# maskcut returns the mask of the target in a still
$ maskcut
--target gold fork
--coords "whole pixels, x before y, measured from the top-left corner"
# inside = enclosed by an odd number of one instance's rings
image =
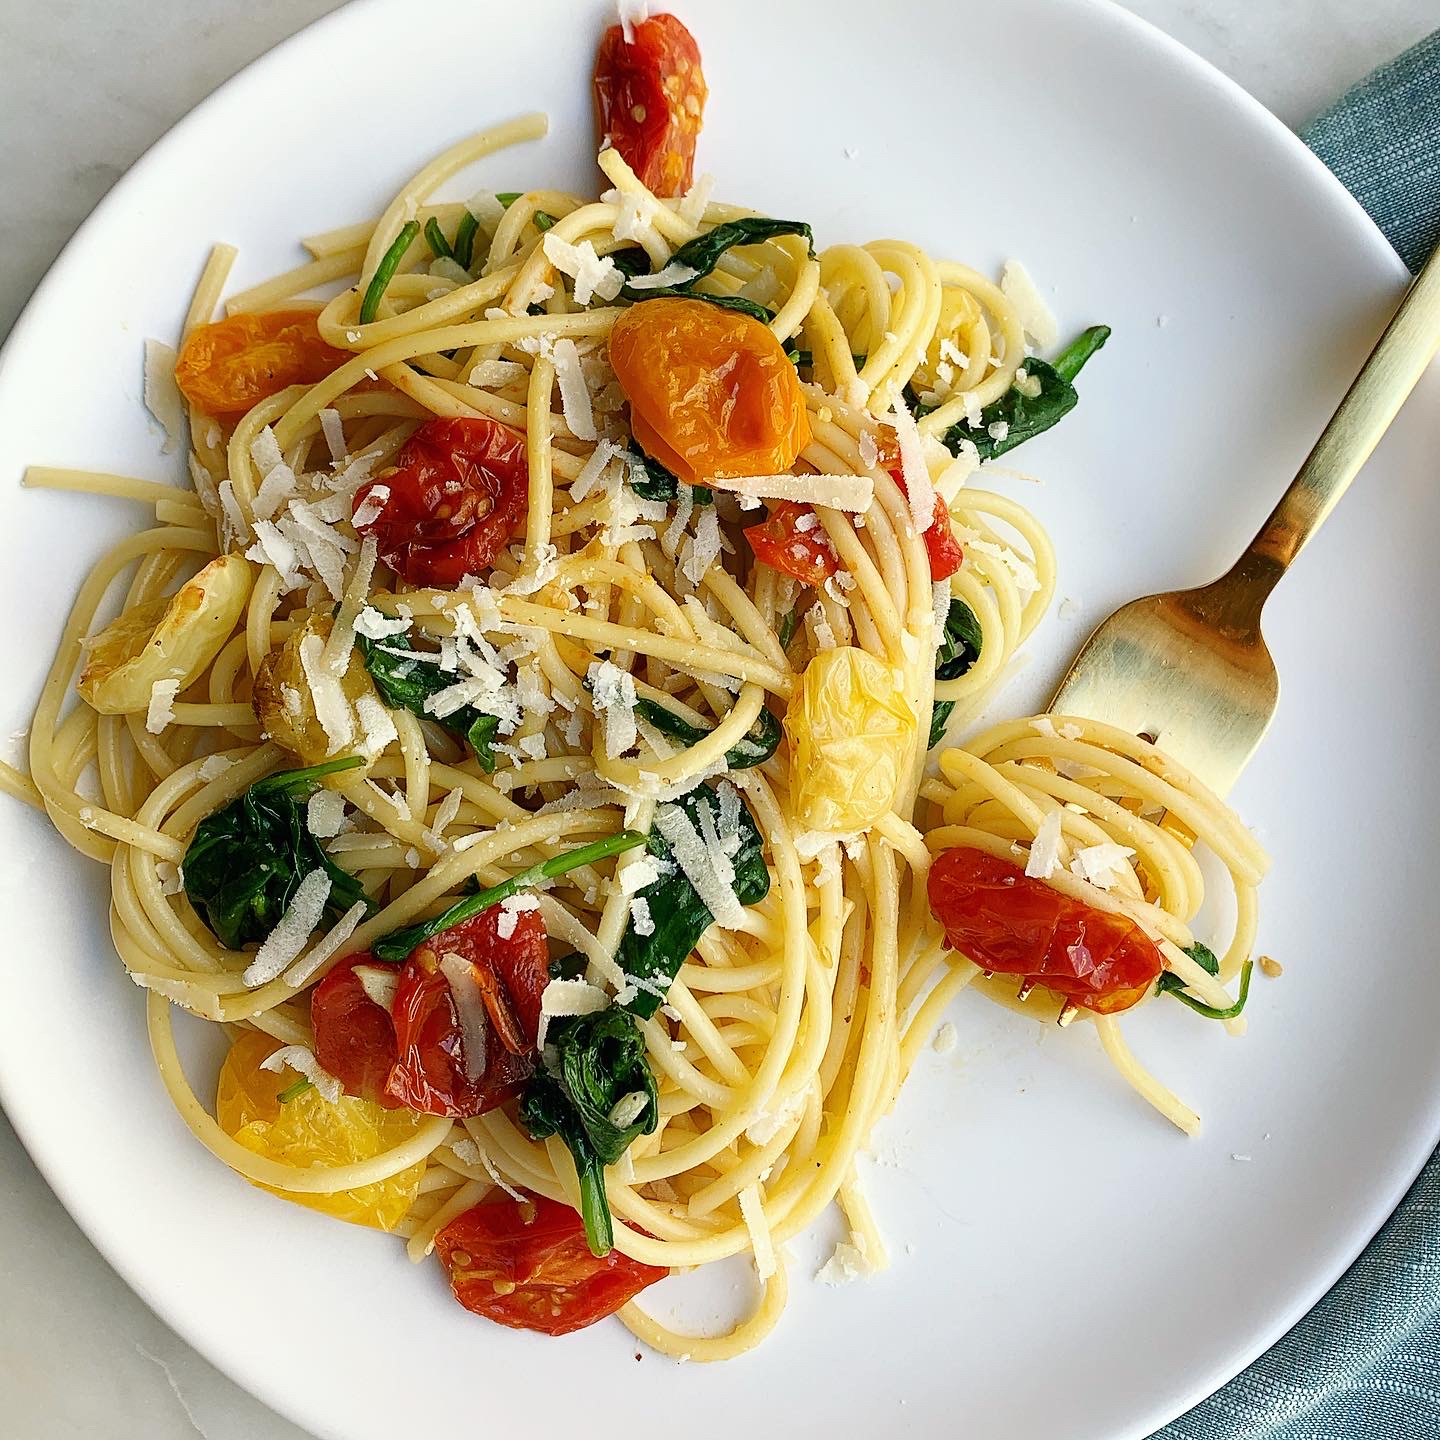
[[[1227,573],[1206,586],[1144,597],[1121,607],[1097,628],[1073,661],[1049,706],[1050,712],[1106,722],[1153,741],[1223,797],[1262,740],[1276,707],[1280,682],[1261,632],[1261,611],[1272,589],[1336,504],[1379,441],[1440,345],[1440,253],[1438,249],[1421,271],[1310,454],[1253,541]]]

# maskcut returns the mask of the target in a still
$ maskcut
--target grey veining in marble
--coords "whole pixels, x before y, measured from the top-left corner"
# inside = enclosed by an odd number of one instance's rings
[[[0,0],[0,138],[0,338],[68,236],[119,176],[165,130],[224,79],[281,39],[338,6],[336,0],[70,0],[62,4]],[[306,1440],[302,1433],[241,1391],[168,1330],[102,1261],[55,1200],[0,1116],[0,1433],[8,1440],[194,1440]],[[1129,7],[1217,64],[1291,124],[1299,124],[1376,65],[1440,24],[1439,0],[1133,0]]]

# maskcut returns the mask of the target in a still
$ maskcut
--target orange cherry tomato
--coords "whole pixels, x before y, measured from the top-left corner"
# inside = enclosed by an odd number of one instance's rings
[[[711,479],[785,473],[811,439],[804,401],[794,366],[770,329],[750,316],[687,298],[663,298],[635,303],[613,323],[609,344],[610,361],[630,403],[632,435],[640,448],[689,484],[705,484]]]
[[[457,1217],[438,1234],[436,1245],[456,1297],[467,1309],[506,1326],[562,1336],[612,1314],[643,1289],[670,1274],[667,1269],[642,1264],[613,1250],[603,1258],[591,1254],[579,1215],[570,1207],[537,1195],[523,1203],[505,1195],[488,1199]]]
[[[627,42],[621,25],[610,26],[601,39],[593,81],[599,128],[603,140],[608,139],[647,187],[658,196],[672,197],[682,194],[692,183],[695,151],[707,95],[698,46],[689,31],[675,16],[666,13],[632,24],[633,41]]]
[[[927,889],[931,910],[943,926],[948,943],[985,970],[1023,976],[1097,1013],[1115,1013],[1138,1003],[1164,968],[1159,948],[1136,923],[1126,917],[1095,909],[1067,896],[1008,862],[979,849],[960,847],[937,855],[928,874]]]
[[[220,321],[196,327],[185,340],[176,363],[175,378],[179,389],[198,410],[217,418],[238,418],[261,401],[294,384],[316,384],[353,356],[328,344],[319,336],[316,314],[302,309],[237,314]]]
[[[942,497],[936,494],[933,515],[933,524],[921,535],[926,547],[933,581],[947,580],[962,567],[963,549],[953,533],[949,511]],[[879,462],[888,472],[908,499],[908,490],[904,479],[898,443],[891,429],[883,429],[878,440]]]
[[[394,464],[356,491],[354,507],[358,513],[373,496],[384,501],[378,513],[357,529],[376,538],[380,556],[411,586],[455,586],[467,575],[480,577],[525,519],[528,498],[528,467],[525,436],[488,418],[433,419],[420,426],[400,450]]]
[[[809,586],[820,586],[837,572],[839,561],[811,505],[793,501],[782,501],[773,504],[765,521],[745,528],[744,533],[759,561]]]

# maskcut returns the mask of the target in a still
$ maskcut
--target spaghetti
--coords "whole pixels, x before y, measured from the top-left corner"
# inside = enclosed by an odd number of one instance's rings
[[[618,144],[599,155],[609,187],[598,201],[547,190],[445,203],[434,192],[473,162],[544,134],[544,117],[526,116],[459,143],[421,169],[377,219],[307,240],[310,262],[220,303],[234,250],[217,245],[190,306],[180,349],[214,383],[245,386],[223,329],[238,317],[311,337],[268,361],[282,382],[236,408],[190,403],[190,490],[83,472],[31,469],[28,483],[119,496],[153,507],[156,522],[104,556],[81,588],[35,711],[27,778],[6,769],[5,787],[44,810],[76,850],[110,867],[115,949],[147,999],[149,1033],[162,1083],[199,1141],[250,1182],[403,1236],[416,1260],[439,1245],[460,1298],[484,1314],[529,1277],[474,1282],[502,1201],[543,1230],[555,1201],[618,1266],[588,1281],[563,1329],[613,1310],[655,1349],[707,1361],[737,1355],[770,1333],[786,1303],[784,1244],[838,1199],[859,1255],[884,1257],[854,1162],[947,1004],[981,969],[950,951],[925,894],[932,851],[958,845],[1033,856],[1048,817],[1059,815],[1048,885],[1143,927],[1194,1000],[1219,1007],[1250,949],[1263,856],[1225,808],[1145,744],[1084,722],[1015,721],[942,753],[928,780],[926,726],[953,733],[993,694],[1054,592],[1052,546],[1024,507],[970,483],[1057,372],[1026,359],[1026,321],[1000,286],[899,240],[811,252],[806,226],[757,234],[751,212],[709,200],[707,179],[679,197],[649,190]],[[683,402],[671,396],[636,446],[650,396],[624,374],[612,331],[671,313],[689,336],[733,326],[741,365],[783,365],[794,401],[762,467],[707,467],[666,427]],[[661,1326],[630,1296],[658,1272],[751,1254],[764,1289],[756,1311],[728,1335],[698,1338]],[[1213,977],[1186,952],[1200,893],[1195,838],[1222,857],[1238,897],[1237,934]],[[213,1114],[182,1071],[170,1022],[174,1007],[227,1027],[234,1042]],[[361,1054],[359,1030],[325,1048],[337,1006],[398,1046],[370,1085],[321,1062]],[[1104,1047],[1137,1089],[1185,1129],[1194,1116],[1129,1057],[1111,1015],[1096,1016]],[[602,1069],[604,1104],[585,1110],[565,1046],[614,1024],[575,1065]],[[1071,863],[1107,843],[1127,852],[1101,888]],[[429,508],[402,536],[398,516],[412,479]],[[762,535],[780,522],[779,561],[762,564]],[[942,540],[964,561],[938,581]],[[539,953],[534,994],[515,977]]]

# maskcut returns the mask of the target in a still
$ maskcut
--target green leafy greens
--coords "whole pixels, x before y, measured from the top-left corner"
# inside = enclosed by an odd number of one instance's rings
[[[962,677],[978,659],[983,641],[982,628],[972,609],[961,599],[951,598],[943,634],[937,653],[935,672],[936,680],[951,680]],[[927,748],[932,748],[943,739],[946,726],[955,704],[953,700],[938,700],[934,702]]]
[[[470,743],[482,768],[492,774],[496,763],[492,746],[498,732],[499,719],[469,704],[441,718],[426,711],[425,700],[455,683],[452,678],[419,651],[412,658],[392,651],[414,651],[409,639],[403,632],[380,643],[358,634],[355,638],[357,647],[382,699],[393,709],[405,709],[422,718],[433,720]]]
[[[321,868],[332,880],[325,912],[336,920],[359,901],[375,908],[358,880],[332,861],[306,826],[305,805],[324,777],[363,765],[361,756],[348,756],[307,768],[276,773],[251,785],[244,793],[200,822],[185,854],[182,868],[186,893],[198,915],[225,946],[236,951],[250,941],[263,941],[276,927],[306,875]]]
[[[767,325],[774,317],[774,313],[759,303],[740,295],[717,295],[694,289],[698,282],[711,274],[727,250],[735,246],[754,244],[785,235],[801,236],[806,240],[810,255],[814,255],[812,228],[806,223],[755,217],[748,217],[718,225],[678,248],[667,263],[681,265],[696,272],[682,283],[658,288],[637,288],[627,284],[621,291],[622,297],[634,303],[657,298],[690,298],[747,314]],[[639,250],[640,262],[635,259],[634,246],[609,256],[629,278],[648,270],[648,259],[643,250]]]
[[[637,898],[646,902],[654,929],[648,936],[639,934],[632,917],[621,939],[616,958],[621,969],[637,990],[623,1007],[646,1019],[654,1015],[679,969],[715,918],[676,862],[664,838],[655,830],[647,840],[651,852],[674,868],[639,891]],[[769,892],[770,876],[764,861],[762,837],[742,797],[738,817],[740,845],[731,859],[734,871],[733,889],[740,903],[749,907],[761,902]],[[702,835],[708,826],[718,830],[715,793],[703,784],[674,802]],[[708,812],[702,822],[701,807]]]
[[[370,324],[376,317],[379,305],[400,264],[420,231],[420,223],[414,219],[406,222],[379,262],[364,295],[359,314],[359,324]]]
[[[678,498],[680,483],[677,477],[658,461],[647,455],[633,441],[628,450],[644,469],[644,475],[637,480],[632,469],[631,487],[642,500],[672,502]],[[713,503],[713,494],[707,487],[690,486],[691,496],[693,504],[702,505]]]
[[[424,231],[425,237],[433,256],[437,258],[454,258],[454,251],[446,240],[437,218],[432,215],[426,222]]]
[[[648,838],[634,831],[620,831],[613,835],[573,848],[525,870],[496,885],[466,895],[435,917],[392,932],[372,944],[371,952],[378,960],[403,961],[421,944],[442,932],[466,921],[515,894],[579,867],[597,862],[645,844]]]
[[[981,411],[979,424],[973,427],[966,421],[957,422],[938,436],[949,451],[958,456],[967,444],[974,446],[981,460],[996,458],[1055,425],[1077,405],[1078,395],[1072,382],[1089,359],[1103,346],[1112,332],[1108,326],[1094,326],[1081,333],[1052,363],[1030,356],[1023,366],[1030,381],[1039,384],[1038,394],[1028,395],[1015,385]],[[912,406],[919,416],[932,408],[918,403]],[[999,435],[991,434],[991,426],[1004,426]]]
[[[1156,993],[1170,993],[1206,1019],[1223,1020],[1235,1018],[1242,1014],[1248,999],[1253,962],[1247,958],[1241,967],[1238,999],[1232,1006],[1221,1008],[1212,1006],[1186,993],[1185,982],[1181,977],[1169,971],[1163,972],[1158,980]],[[1219,976],[1219,962],[1213,951],[1200,942],[1196,942],[1184,951],[1209,974]]]
[[[725,753],[727,767],[732,770],[751,768],[762,764],[774,754],[782,737],[781,721],[763,705],[756,720],[746,735]],[[635,711],[658,731],[669,738],[678,740],[688,748],[702,740],[710,733],[709,729],[694,725],[660,703],[642,697],[636,700]]]
[[[605,1187],[604,1167],[617,1162],[634,1139],[654,1131],[658,1122],[658,1090],[646,1056],[646,1042],[633,1015],[613,1006],[608,1009],[553,1021],[546,1037],[546,1068],[530,1079],[521,1101],[520,1116],[535,1140],[559,1134],[574,1158],[581,1194],[581,1213],[590,1250],[599,1257],[608,1254],[613,1247],[613,1225]]]
[[[794,637],[799,621],[799,605],[792,605],[782,618],[778,629],[777,636],[781,649],[787,651]]]

